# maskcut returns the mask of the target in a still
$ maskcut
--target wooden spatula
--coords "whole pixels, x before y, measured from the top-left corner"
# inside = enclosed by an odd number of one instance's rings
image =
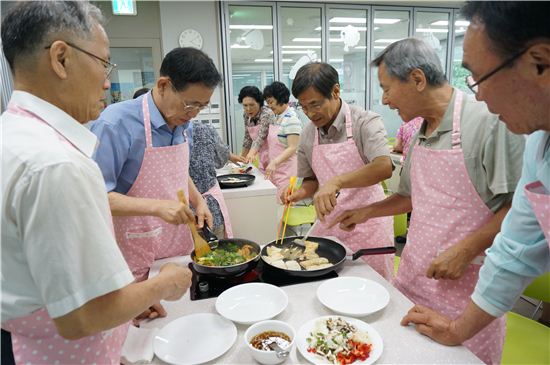
[[[191,232],[194,243],[195,252],[195,256],[199,258],[211,252],[210,246],[208,244],[198,233],[194,222],[188,222],[187,224]],[[188,202],[182,189],[179,189],[177,192],[178,198],[181,203],[189,206]]]

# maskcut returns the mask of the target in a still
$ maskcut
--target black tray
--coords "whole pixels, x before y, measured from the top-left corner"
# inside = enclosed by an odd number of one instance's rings
[[[255,176],[251,174],[227,174],[223,175],[217,176],[217,179],[221,188],[223,189],[236,188],[245,187],[250,185],[255,181]],[[229,178],[236,178],[242,180],[238,182],[229,182],[225,181]]]

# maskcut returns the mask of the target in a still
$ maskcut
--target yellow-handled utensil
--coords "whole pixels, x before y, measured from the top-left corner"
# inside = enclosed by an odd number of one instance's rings
[[[290,210],[290,205],[289,203],[286,209],[286,215],[285,212],[283,213],[284,217],[284,225],[281,236],[281,245],[282,243],[285,235],[288,218]],[[291,195],[294,191],[295,185],[296,185],[297,177],[295,176],[291,176],[290,179],[290,187],[289,185]]]
[[[190,221],[187,224],[191,232],[194,243],[195,253],[195,257],[199,258],[211,252],[210,246],[208,244],[199,234],[197,231],[195,223]],[[178,200],[183,204],[189,206],[183,190],[179,189],[177,192]]]

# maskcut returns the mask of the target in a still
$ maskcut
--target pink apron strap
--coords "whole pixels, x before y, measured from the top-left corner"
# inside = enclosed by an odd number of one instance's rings
[[[146,147],[147,148],[151,148],[153,147],[152,140],[151,127],[151,123],[148,102],[148,95],[150,94],[145,94],[145,95],[142,100],[142,104],[143,116],[145,133]]]
[[[461,90],[455,89],[455,99],[453,111],[453,130],[451,135],[451,139],[452,149],[457,149],[461,148],[461,126],[460,119],[461,121],[462,102],[464,94]]]

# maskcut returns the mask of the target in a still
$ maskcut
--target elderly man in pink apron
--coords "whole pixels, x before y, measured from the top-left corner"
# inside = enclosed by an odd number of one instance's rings
[[[220,82],[221,78],[211,59],[201,51],[193,48],[176,48],[168,53],[163,60],[160,71],[160,77],[151,91],[135,99],[113,104],[103,111],[98,119],[91,124],[91,131],[99,137],[99,146],[94,157],[102,172],[108,192],[117,241],[137,281],[145,279],[153,262],[158,259],[190,254],[193,249],[193,240],[186,222],[195,220],[195,214],[177,199],[177,190],[183,189],[188,200],[195,210],[200,228],[205,221],[212,226],[212,216],[204,200],[189,176],[189,148],[185,133],[185,124],[207,106],[214,89]],[[149,317],[165,314],[162,306],[156,305]]]
[[[411,222],[397,277],[393,284],[416,304],[429,305],[455,318],[465,308],[476,283],[484,249],[490,246],[509,207],[511,199],[521,172],[521,156],[524,144],[523,138],[507,131],[504,125],[481,104],[447,83],[436,52],[421,40],[409,38],[391,44],[372,63],[379,67],[378,76],[383,92],[383,103],[397,110],[404,121],[419,116],[424,117],[424,123],[413,141],[403,170],[398,193],[377,204],[371,205],[354,212],[348,212],[338,218],[342,227],[351,227],[356,223],[375,217],[411,211]],[[477,337],[464,344],[486,363],[499,363],[505,332],[504,318],[500,318]]]
[[[241,156],[245,158],[248,163],[251,163],[258,158],[260,171],[264,174],[269,162],[269,144],[268,137],[270,130],[270,126],[275,123],[275,116],[273,112],[269,107],[265,106],[263,96],[260,90],[254,86],[245,86],[239,91],[238,102],[242,104],[244,112],[243,116],[245,125],[245,133],[242,147]]]
[[[121,348],[125,338],[129,320],[162,299],[177,300],[190,286],[190,271],[171,263],[162,267],[159,276],[141,283],[136,283],[114,239],[111,217],[100,171],[91,157],[98,140],[82,124],[98,116],[103,104],[104,92],[110,87],[109,76],[114,66],[109,60],[109,41],[101,24],[102,16],[100,10],[86,2],[36,2],[20,2],[10,8],[2,23],[1,32],[3,51],[14,73],[15,88],[6,111],[1,116],[2,131],[6,137],[2,142],[2,255],[1,274],[2,364],[119,364]]]
[[[267,139],[269,158],[269,162],[265,170],[266,175],[278,189],[278,198],[284,193],[283,189],[287,188],[291,176],[296,176],[297,172],[297,159],[296,152],[302,129],[302,123],[298,118],[293,108],[288,105],[290,92],[284,84],[276,81],[264,88],[263,95],[268,105],[277,117],[275,123],[269,126],[269,133]]]
[[[312,234],[319,236],[335,236],[351,249],[355,251],[362,248],[393,246],[393,227],[391,218],[387,217],[372,220],[359,226],[355,232],[347,232],[337,227],[330,227],[329,223],[345,210],[352,209],[366,203],[374,203],[383,199],[384,195],[380,182],[392,175],[392,166],[384,127],[380,116],[357,107],[350,106],[340,98],[340,89],[337,71],[327,63],[310,63],[299,70],[293,82],[292,89],[293,94],[299,101],[302,109],[311,121],[303,130],[298,150],[298,176],[304,178],[302,186],[291,195],[283,194],[282,201],[294,202],[313,196],[319,223]],[[393,255],[366,256],[365,260],[379,273],[388,279],[391,277],[393,268]],[[339,190],[340,194],[336,202],[336,194]]]
[[[485,101],[490,110],[499,114],[500,118],[513,133],[529,134],[524,154],[522,174],[510,210],[502,223],[501,231],[488,251],[479,275],[479,280],[464,312],[457,318],[436,307],[437,312],[424,306],[415,306],[403,320],[402,324],[415,323],[418,331],[444,344],[453,345],[469,342],[494,324],[496,319],[511,309],[525,288],[531,281],[549,270],[550,256],[550,116],[548,108],[550,104],[550,33],[547,17],[550,7],[548,2],[532,3],[528,6],[519,1],[494,3],[482,2],[470,2],[461,11],[471,23],[464,38],[463,64],[472,74],[467,81],[478,100]]]

